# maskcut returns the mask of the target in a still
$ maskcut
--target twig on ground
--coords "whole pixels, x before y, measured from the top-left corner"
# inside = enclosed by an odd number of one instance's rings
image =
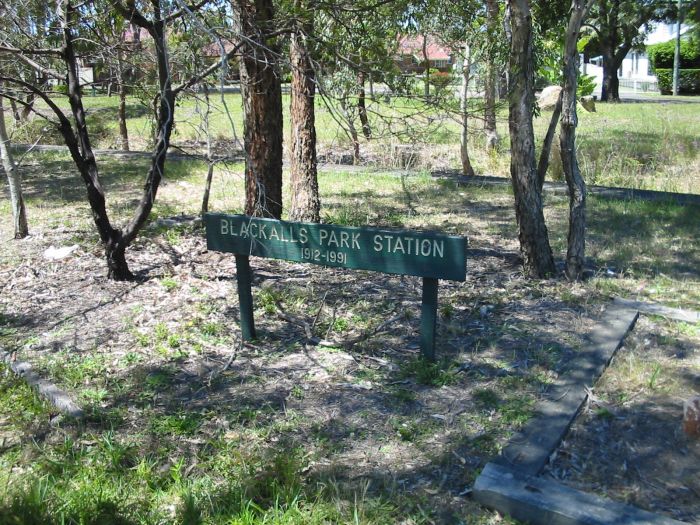
[[[326,301],[326,298],[328,294],[328,291],[326,291],[323,297],[322,302],[314,318],[314,320],[311,326],[311,329],[312,333],[319,319]]]
[[[405,311],[397,315],[396,315],[385,321],[372,330],[368,330],[362,333],[355,337],[341,343],[345,348],[349,349],[356,344],[365,340],[385,330],[388,326],[401,319],[406,317]]]
[[[305,333],[306,337],[309,341],[313,341],[312,326],[307,323],[307,322],[300,318],[286,313],[283,307],[279,301],[274,301],[278,311],[277,316],[286,321],[304,328]]]
[[[225,372],[231,365],[236,358],[238,354],[243,348],[243,338],[241,337],[237,346],[238,347],[234,346],[234,349],[226,363],[222,367],[219,371],[219,373]]]

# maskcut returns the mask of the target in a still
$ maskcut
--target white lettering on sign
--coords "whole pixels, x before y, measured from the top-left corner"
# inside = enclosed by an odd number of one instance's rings
[[[380,252],[397,253],[409,255],[418,255],[426,257],[444,257],[444,240],[424,239],[409,236],[387,235],[376,234],[373,239],[373,248],[375,252]]]
[[[223,218],[220,222],[220,234],[248,239],[267,240],[308,245],[312,238],[309,231],[306,227],[299,227],[296,231],[292,226],[262,224],[257,222],[242,222],[238,228],[233,221]],[[424,239],[408,235],[390,234],[375,234],[372,238],[372,249],[376,252],[383,252],[397,254],[439,258],[444,258],[445,241],[441,239]],[[337,231],[321,227],[318,231],[318,245],[325,250],[320,252],[305,247],[302,257],[308,260],[316,260],[324,253],[328,254],[323,261],[342,263],[347,259],[339,254],[341,249],[362,251],[361,232]]]

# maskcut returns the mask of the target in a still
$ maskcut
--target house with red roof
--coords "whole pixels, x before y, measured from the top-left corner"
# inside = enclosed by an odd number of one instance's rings
[[[442,72],[450,72],[452,68],[454,58],[451,49],[443,45],[433,36],[413,35],[400,37],[397,52],[397,65],[403,73],[423,73],[427,60],[430,69],[436,69]]]

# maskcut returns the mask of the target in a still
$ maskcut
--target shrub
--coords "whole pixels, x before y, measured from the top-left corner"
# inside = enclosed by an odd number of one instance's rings
[[[671,41],[653,45],[647,47],[647,53],[653,70],[673,68],[675,49],[675,41]],[[691,69],[700,68],[700,41],[693,39],[682,39],[680,49],[681,69]]]
[[[681,69],[679,72],[679,93],[690,94],[700,94],[700,69]],[[659,89],[662,94],[671,94],[673,81],[673,69],[657,69],[656,74],[658,81]]]
[[[446,72],[441,72],[437,71],[433,73],[431,69],[429,80],[430,84],[434,86],[439,89],[445,88],[450,84],[451,80],[450,74]]]
[[[580,74],[578,78],[577,94],[578,98],[591,95],[595,90],[596,84],[594,76],[585,74]]]

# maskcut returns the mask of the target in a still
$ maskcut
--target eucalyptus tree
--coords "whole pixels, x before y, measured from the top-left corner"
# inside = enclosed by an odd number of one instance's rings
[[[484,111],[484,127],[487,148],[493,150],[497,149],[500,140],[497,132],[496,107],[496,87],[499,57],[499,49],[505,40],[502,36],[501,12],[498,0],[486,0],[486,39],[482,41],[485,45]]]
[[[529,0],[507,0],[510,13],[510,30],[511,36],[509,66],[509,130],[511,145],[511,161],[510,168],[515,200],[515,209],[519,230],[519,239],[525,274],[532,277],[546,277],[554,274],[555,268],[543,211],[542,195],[537,183],[537,171],[535,163],[534,131],[533,127],[534,89],[533,31],[531,5]]]
[[[130,149],[129,136],[127,125],[127,99],[130,89],[129,84],[133,84],[138,76],[139,64],[144,62],[140,42],[140,28],[132,26],[121,14],[110,9],[109,0],[94,0],[94,9],[92,15],[84,23],[87,38],[82,42],[92,41],[94,47],[90,51],[92,55],[96,57],[107,70],[107,90],[111,94],[112,85],[116,84],[119,101],[117,113],[117,117],[120,141],[120,149],[127,151]]]
[[[582,25],[592,5],[595,0],[572,0],[563,56],[563,85],[561,102],[562,106],[560,141],[560,147],[562,162],[569,193],[569,228],[565,271],[568,278],[574,280],[581,278],[585,254],[586,204],[586,186],[578,165],[575,140],[578,121],[577,114],[577,98],[579,55],[577,45]]]
[[[275,8],[272,0],[232,0],[232,7],[236,15],[236,22],[240,51],[240,73],[244,115],[245,181],[245,212],[249,215],[277,218],[282,216],[282,187],[283,131],[281,82],[279,67],[280,50],[278,38],[280,34],[276,27]]]
[[[311,54],[311,42],[314,37],[314,21],[313,4],[305,0],[294,0],[294,23],[290,44],[290,64],[292,77],[291,94],[291,172],[290,178],[291,190],[291,204],[289,212],[290,219],[297,221],[318,222],[320,218],[320,202],[317,171],[315,112],[316,77]]]
[[[10,144],[10,140],[6,129],[4,105],[2,96],[0,96],[0,157],[8,182],[10,193],[10,199],[13,218],[13,234],[15,239],[22,239],[28,235],[28,228],[26,212],[22,191],[21,179],[19,171],[13,159]]]
[[[360,158],[360,131],[365,139],[376,138],[384,132],[374,130],[370,121],[365,88],[366,82],[378,80],[393,88],[397,87],[398,72],[394,62],[399,41],[400,19],[405,8],[405,2],[401,0],[394,2],[378,2],[374,0],[346,1],[339,2],[316,2],[314,39],[317,52],[316,65],[319,92],[325,104],[350,140],[353,148],[353,156],[356,163]],[[375,113],[375,121],[382,120],[388,123],[392,115]],[[359,132],[356,122],[359,118]]]
[[[461,63],[460,72],[461,82],[459,108],[460,134],[460,157],[463,175],[474,176],[475,172],[469,155],[470,121],[470,115],[471,111],[469,101],[470,82],[472,77],[472,68],[476,62],[489,54],[490,40],[491,36],[486,23],[487,15],[480,2],[470,1],[465,1],[457,3],[437,3],[432,5],[427,13],[428,17],[422,21],[424,26],[430,27],[437,40],[452,51],[454,57],[458,58]],[[452,93],[447,93],[447,99],[441,109],[450,111]],[[495,118],[495,99],[493,109]]]
[[[83,101],[83,91],[78,70],[81,41],[76,37],[94,13],[92,2],[73,3],[73,0],[56,0],[48,11],[54,17],[49,25],[50,31],[44,40],[27,39],[23,27],[24,21],[18,17],[21,9],[10,10],[9,15],[15,17],[13,22],[19,31],[7,35],[0,50],[4,57],[14,57],[33,68],[38,74],[45,75],[57,82],[65,82],[69,113],[65,112],[54,97],[48,95],[39,84],[16,76],[2,76],[0,80],[12,85],[12,89],[4,88],[2,94],[20,104],[28,106],[22,97],[13,94],[18,90],[36,96],[49,108],[50,113],[39,112],[35,106],[31,109],[59,130],[87,190],[87,197],[97,231],[104,246],[108,270],[108,277],[117,280],[126,280],[134,278],[126,259],[126,251],[137,236],[152,210],[160,183],[163,178],[174,120],[177,96],[204,76],[218,69],[218,64],[208,67],[178,86],[173,85],[167,45],[167,33],[169,26],[176,24],[186,13],[190,16],[195,6],[176,7],[153,0],[138,5],[134,2],[123,3],[119,0],[110,0],[111,10],[147,32],[154,48],[157,91],[154,104],[156,112],[156,140],[141,197],[130,219],[121,227],[115,226],[108,212],[106,196],[101,180],[99,167],[95,156]],[[13,6],[20,6],[20,0],[13,0]]]

